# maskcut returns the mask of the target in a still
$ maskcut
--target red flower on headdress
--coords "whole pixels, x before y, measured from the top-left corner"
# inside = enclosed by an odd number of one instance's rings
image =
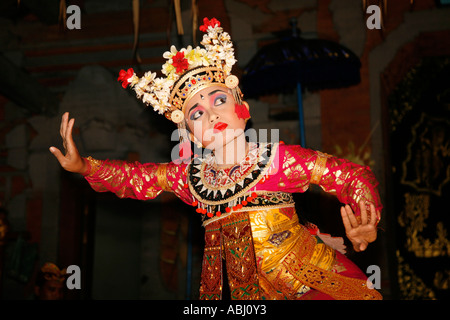
[[[248,119],[250,116],[249,110],[247,108],[244,104],[238,105],[240,104],[235,104],[235,113],[236,113],[238,118],[241,119]]]
[[[126,71],[122,69],[119,74],[118,81],[122,82],[122,87],[125,88],[129,85],[128,79],[132,77],[134,73],[134,70],[131,68],[130,68]]]
[[[176,72],[178,73],[182,73],[183,71],[188,69],[189,64],[188,60],[184,57],[184,52],[177,52],[177,54],[172,58],[173,62],[172,65],[176,68]]]
[[[205,32],[207,32],[207,30],[209,26],[214,27],[217,25],[217,27],[220,27],[220,20],[219,22],[216,18],[212,18],[210,21],[209,19],[205,17],[203,20],[203,25],[199,27],[200,31]]]

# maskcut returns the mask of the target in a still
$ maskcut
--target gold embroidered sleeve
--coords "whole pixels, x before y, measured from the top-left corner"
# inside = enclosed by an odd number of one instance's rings
[[[310,150],[302,148],[299,146],[284,146],[280,146],[281,174],[277,185],[285,192],[304,192],[309,188],[310,178],[310,172],[314,165],[314,159],[311,158],[315,155]]]
[[[282,169],[278,184],[279,189],[288,192],[305,192],[309,187],[310,183],[317,184],[325,191],[336,196],[340,202],[351,205],[354,212],[359,216],[359,201],[363,201],[368,204],[373,203],[377,209],[381,211],[382,207],[377,187],[378,183],[374,175],[369,167],[359,165],[344,159],[340,159],[324,153],[303,148],[300,146],[280,146],[280,157],[283,157],[281,163]]]
[[[360,214],[359,202],[362,201],[367,204],[374,204],[377,210],[381,212],[382,206],[378,190],[378,182],[373,173],[369,167],[356,164],[344,159],[340,159],[335,157],[329,157],[319,185],[325,191],[336,195],[340,202],[351,205],[352,208],[356,215]]]
[[[89,165],[85,178],[96,192],[112,192],[121,198],[133,198],[142,200],[153,199],[163,191],[173,192],[185,202],[192,201],[188,191],[185,187],[186,176],[183,172],[185,165],[179,165],[172,163],[151,163],[141,164],[137,162],[132,162],[116,160],[96,160],[92,158],[86,158]]]

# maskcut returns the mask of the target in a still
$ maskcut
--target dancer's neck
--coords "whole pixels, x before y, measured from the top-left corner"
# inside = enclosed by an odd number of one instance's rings
[[[232,140],[221,148],[215,148],[214,153],[216,166],[219,168],[224,168],[238,164],[244,159],[248,152],[249,146],[244,133],[243,133]]]

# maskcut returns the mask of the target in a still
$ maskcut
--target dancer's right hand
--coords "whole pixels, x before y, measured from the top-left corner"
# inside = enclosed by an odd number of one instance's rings
[[[374,205],[370,203],[370,209],[368,213],[364,201],[359,201],[360,211],[360,222],[356,218],[351,208],[348,204],[341,208],[341,214],[346,232],[347,237],[351,242],[356,252],[364,251],[370,243],[374,242],[377,238],[377,225],[378,221],[377,217],[380,217],[380,212],[377,212]]]
[[[69,120],[69,113],[65,112],[62,117],[60,129],[60,134],[62,138],[65,151],[65,155],[57,148],[53,146],[49,148],[50,152],[56,157],[62,167],[69,172],[73,172],[83,174],[86,170],[86,165],[84,161],[80,155],[76,146],[73,140],[72,134],[72,130],[74,125],[75,119],[73,118]]]

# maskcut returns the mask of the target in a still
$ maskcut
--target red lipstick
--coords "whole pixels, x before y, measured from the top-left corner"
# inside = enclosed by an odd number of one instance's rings
[[[216,123],[214,127],[214,131],[215,133],[220,132],[226,129],[228,125],[224,123],[220,122]]]

